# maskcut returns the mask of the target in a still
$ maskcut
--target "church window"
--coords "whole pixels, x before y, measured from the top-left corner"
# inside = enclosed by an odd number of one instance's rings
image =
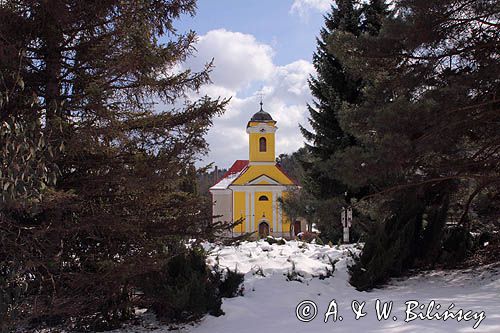
[[[259,140],[259,151],[261,152],[265,152],[267,151],[266,142],[266,138],[262,137]]]
[[[269,201],[268,197],[264,195],[263,195],[261,196],[260,196],[258,200],[261,201]]]

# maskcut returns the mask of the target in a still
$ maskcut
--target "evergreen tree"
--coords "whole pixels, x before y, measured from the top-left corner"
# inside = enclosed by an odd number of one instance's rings
[[[315,156],[322,160],[327,160],[340,148],[352,143],[352,138],[343,131],[338,120],[338,113],[343,101],[355,103],[359,96],[360,81],[350,77],[344,69],[342,64],[331,51],[328,42],[332,34],[345,32],[357,36],[360,32],[360,11],[355,8],[356,1],[352,0],[337,1],[337,7],[332,6],[331,12],[325,16],[325,26],[321,29],[319,38],[317,38],[317,49],[313,56],[313,64],[318,76],[309,78],[309,85],[311,92],[315,99],[313,105],[308,105],[309,121],[312,132],[301,126],[301,130],[305,138],[311,143],[308,147]]]
[[[340,114],[341,125],[361,144],[343,149],[336,157],[337,177],[352,188],[368,186],[373,194],[363,200],[383,212],[366,243],[366,247],[353,270],[351,281],[358,289],[366,289],[380,284],[412,267],[432,267],[436,262],[449,263],[452,256],[463,258],[470,246],[470,231],[473,227],[471,210],[479,194],[498,193],[499,175],[499,104],[497,98],[499,92],[498,39],[498,28],[495,24],[500,15],[497,2],[442,1],[404,0],[396,3],[395,16],[387,19],[379,36],[361,35],[356,38],[347,35],[335,36],[333,41],[339,45],[337,54],[351,73],[365,77],[367,82],[361,103],[354,105],[345,104]],[[447,222],[457,223],[451,229],[446,227]],[[411,205],[411,201],[419,201],[420,205]],[[454,249],[461,252],[450,253]]]
[[[84,1],[70,0],[36,1],[19,0],[0,2],[0,69],[11,91],[0,94],[2,129],[10,121],[25,125],[26,135],[19,130],[15,136],[2,130],[2,154],[9,154],[13,138],[24,144],[12,164],[0,166],[12,175],[4,184],[26,185],[29,191],[20,188],[1,203],[2,241],[0,248],[0,271],[8,276],[17,269],[24,275],[8,281],[30,281],[22,300],[23,320],[37,319],[48,321],[71,319],[92,330],[112,327],[131,314],[133,307],[131,295],[137,286],[137,277],[158,272],[185,246],[179,246],[189,237],[201,238],[214,231],[208,224],[205,202],[197,196],[193,164],[196,157],[206,151],[207,144],[204,137],[215,116],[223,111],[226,101],[204,98],[194,101],[187,100],[186,95],[208,81],[210,64],[199,73],[175,70],[193,52],[194,32],[178,33],[174,27],[175,20],[184,14],[194,15],[195,0],[151,1]],[[2,317],[11,315],[11,307],[0,307]],[[36,170],[23,174],[22,167]],[[11,263],[21,264],[20,270]],[[38,144],[42,135],[45,143]]]
[[[331,211],[339,211],[342,206],[348,205],[352,197],[359,197],[364,192],[358,188],[350,188],[336,176],[337,170],[334,157],[339,152],[348,147],[358,144],[354,136],[345,130],[341,123],[340,114],[344,104],[353,105],[361,102],[363,88],[366,83],[362,75],[352,75],[341,59],[337,56],[338,48],[346,45],[333,42],[334,38],[348,35],[356,38],[362,34],[377,34],[384,16],[388,15],[388,11],[384,1],[374,0],[365,4],[352,0],[336,1],[336,7],[332,6],[332,11],[325,16],[325,27],[320,31],[320,35],[317,39],[317,49],[313,57],[313,64],[316,70],[316,77],[311,77],[309,81],[310,90],[315,100],[312,105],[308,105],[309,119],[312,131],[301,126],[301,130],[305,138],[311,143],[307,145],[314,158],[305,164],[306,176],[303,181],[305,189],[318,200],[316,212],[322,216],[319,220],[319,228],[322,232],[323,236],[336,242],[342,235],[340,216],[332,216]]]

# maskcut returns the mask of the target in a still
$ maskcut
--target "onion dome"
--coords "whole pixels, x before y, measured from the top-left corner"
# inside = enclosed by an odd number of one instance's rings
[[[256,113],[254,114],[250,120],[252,122],[274,122],[274,121],[269,113],[265,112],[262,107],[264,103],[260,102],[260,110]]]

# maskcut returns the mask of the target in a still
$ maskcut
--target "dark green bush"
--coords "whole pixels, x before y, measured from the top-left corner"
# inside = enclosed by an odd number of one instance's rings
[[[216,316],[225,314],[221,309],[222,297],[233,297],[242,294],[243,290],[240,286],[243,281],[243,274],[229,270],[222,272],[217,265],[212,273],[206,263],[206,255],[201,249],[191,249],[177,255],[170,259],[161,271],[142,277],[140,284],[146,298],[152,309],[159,319],[168,322],[183,322],[197,320],[207,313]]]
[[[459,263],[466,259],[467,255],[472,248],[473,242],[472,238],[470,234],[464,227],[458,226],[454,227],[445,228],[443,240],[442,253],[440,258],[442,263],[447,267],[454,267]]]
[[[224,278],[221,282],[219,286],[219,292],[220,296],[226,298],[230,298],[238,296],[242,296],[244,291],[242,287],[240,287],[244,280],[244,274],[234,271],[227,269],[226,274]]]
[[[285,245],[286,243],[286,241],[282,238],[277,239],[273,237],[269,236],[265,238],[265,241],[269,243],[271,246],[272,244]]]
[[[422,217],[424,209],[423,204],[410,196],[402,199],[396,206],[395,213],[382,223],[374,224],[360,256],[354,256],[354,265],[349,267],[350,277],[350,282],[356,289],[361,291],[370,289],[381,285],[387,282],[389,278],[399,276],[412,266],[416,257],[418,249],[417,245],[421,231]]]
[[[274,237],[268,236],[265,239],[265,241],[269,243],[270,245],[275,244],[278,242]]]
[[[151,305],[151,307],[159,319],[169,322],[177,322],[195,320],[201,318],[204,314],[209,313],[217,316],[223,314],[221,307],[221,299],[218,293],[218,283],[212,276],[205,262],[205,255],[199,251],[192,250],[177,255],[172,258],[166,263],[161,271],[143,276],[141,282],[141,289]]]

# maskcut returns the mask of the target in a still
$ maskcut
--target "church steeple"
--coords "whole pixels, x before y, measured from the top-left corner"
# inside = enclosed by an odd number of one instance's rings
[[[263,103],[261,98],[260,105],[260,110],[252,116],[247,125],[247,132],[249,135],[249,159],[250,163],[254,162],[261,163],[275,163],[275,133],[277,129],[276,124],[271,115],[263,110]]]

